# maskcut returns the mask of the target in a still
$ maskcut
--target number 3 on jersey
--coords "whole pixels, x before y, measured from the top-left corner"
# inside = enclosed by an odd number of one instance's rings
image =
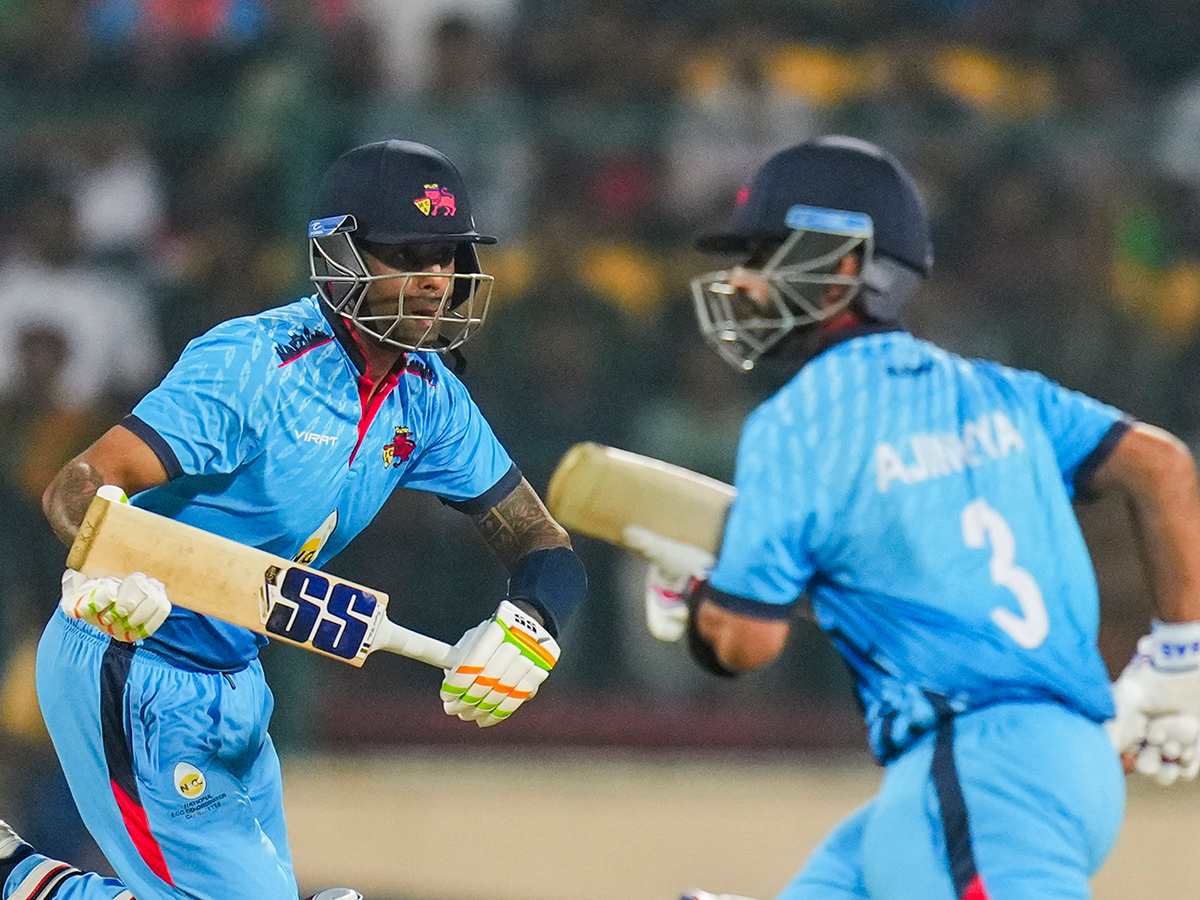
[[[991,548],[990,572],[993,583],[1010,591],[1015,597],[1021,612],[1020,616],[1003,606],[994,608],[990,614],[992,621],[1022,647],[1028,649],[1036,648],[1045,640],[1049,629],[1049,620],[1042,592],[1033,576],[1015,563],[1016,543],[1012,530],[1002,515],[980,498],[964,507],[961,518],[964,543],[970,548],[981,549]]]

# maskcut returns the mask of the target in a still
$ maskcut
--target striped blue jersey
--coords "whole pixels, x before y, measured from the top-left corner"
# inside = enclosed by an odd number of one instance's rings
[[[822,352],[747,419],[738,448],[737,493],[711,580],[719,604],[761,618],[784,618],[803,592],[811,599],[818,621],[853,669],[876,755],[886,761],[932,724],[938,710],[964,711],[1007,699],[1055,699],[1098,721],[1113,715],[1108,676],[1096,646],[1099,613],[1098,592],[1089,555],[1071,505],[1076,490],[1129,426],[1121,412],[1033,373],[961,358],[899,331],[856,335]]]
[[[431,492],[467,510],[486,509],[517,485],[520,475],[463,386],[435,353],[409,353],[374,396],[364,376],[364,359],[342,321],[312,297],[258,314],[225,322],[190,343],[164,380],[138,403],[124,424],[146,441],[162,461],[170,480],[131,499],[135,505],[284,557],[321,567],[371,521],[393,490],[401,486]],[[181,662],[214,669],[238,668],[254,657],[265,637],[176,607],[169,619],[146,643]]]

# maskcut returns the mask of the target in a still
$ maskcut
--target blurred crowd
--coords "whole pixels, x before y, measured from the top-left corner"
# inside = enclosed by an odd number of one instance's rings
[[[1200,443],[1200,164],[1200,19],[1186,0],[687,0],[1,0],[0,5],[0,540],[2,633],[35,636],[56,599],[64,553],[40,518],[37,498],[58,468],[128,411],[193,337],[219,321],[308,295],[305,225],[318,174],[338,153],[365,141],[397,136],[433,144],[455,160],[472,189],[479,228],[501,239],[482,259],[497,280],[493,312],[480,337],[466,347],[464,379],[531,483],[543,490],[558,457],[580,439],[622,446],[729,480],[741,418],[774,386],[770,370],[742,377],[701,344],[691,315],[688,279],[713,265],[690,250],[690,236],[721,216],[749,171],[777,149],[822,132],[848,133],[890,147],[917,176],[935,221],[936,273],[911,309],[911,329],[958,351],[1035,369]],[[853,711],[845,676],[815,630],[801,626],[785,662],[732,688],[692,671],[680,648],[657,646],[641,628],[639,566],[614,550],[580,539],[594,584],[548,694],[594,699],[597,711],[660,704],[680,730],[720,702]],[[493,608],[504,578],[464,518],[421,496],[400,493],[331,568],[391,593],[395,619],[450,641]],[[387,659],[355,672],[287,648],[267,652],[279,703],[276,730],[284,743],[334,745],[356,732],[354,716],[408,694],[436,711],[436,673]],[[1121,509],[1086,518],[1101,574],[1114,667],[1144,625],[1146,610],[1121,533]],[[383,739],[420,742],[423,735],[396,725]],[[608,733],[634,727],[612,712]]]

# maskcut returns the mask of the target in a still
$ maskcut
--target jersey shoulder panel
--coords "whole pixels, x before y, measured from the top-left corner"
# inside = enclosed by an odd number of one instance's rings
[[[336,343],[332,328],[324,317],[316,300],[310,297],[282,306],[270,309],[247,318],[262,329],[263,333],[272,343],[277,364],[281,366],[287,365],[315,350],[326,345]]]
[[[428,491],[454,502],[473,501],[495,486],[513,468],[513,462],[498,440],[462,381],[449,369],[437,354],[411,354],[404,378],[415,375],[423,382],[410,387],[415,403],[422,407],[422,414],[428,430],[424,449],[416,464],[405,474],[405,487]],[[414,363],[427,367],[422,371],[412,372]]]
[[[990,362],[972,361],[980,375],[999,387],[1011,400],[1029,411],[1047,435],[1068,489],[1074,491],[1076,478],[1085,463],[1119,423],[1132,421],[1119,409],[1083,393],[1065,387],[1039,372],[1016,369]]]
[[[133,414],[165,441],[179,462],[183,474],[227,474],[258,453],[272,416],[277,408],[282,380],[279,349],[290,325],[302,320],[291,307],[228,320],[190,341],[166,377],[135,406]]]

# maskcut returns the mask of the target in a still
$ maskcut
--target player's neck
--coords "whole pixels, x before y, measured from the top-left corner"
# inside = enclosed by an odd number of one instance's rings
[[[848,310],[844,310],[820,323],[820,333],[825,336],[834,334],[848,328],[863,324],[863,319],[858,313]]]
[[[360,333],[357,328],[351,327],[351,333],[357,347],[364,357],[365,365],[365,377],[370,381],[377,384],[389,373],[394,369],[399,361],[404,355],[404,350],[383,345]]]
[[[391,372],[395,369],[404,355],[404,351],[388,348],[371,347],[364,354],[367,364],[365,376],[374,383],[379,383]]]

